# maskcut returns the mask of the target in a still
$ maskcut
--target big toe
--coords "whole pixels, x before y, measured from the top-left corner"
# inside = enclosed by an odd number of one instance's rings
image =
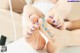
[[[32,14],[29,16],[32,23],[34,24],[38,21],[39,17],[37,14]]]

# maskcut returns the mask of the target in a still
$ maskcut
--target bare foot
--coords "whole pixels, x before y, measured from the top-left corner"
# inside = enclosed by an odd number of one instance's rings
[[[50,53],[55,53],[60,52],[58,51],[65,47],[68,46],[68,45],[71,41],[71,35],[70,37],[71,33],[71,32],[65,30],[61,30],[57,29],[52,26],[43,18],[42,19],[42,25],[40,27],[41,32],[46,36],[49,41],[49,43],[47,45],[47,51]]]
[[[48,23],[49,23],[54,27],[58,29],[62,29],[60,30],[65,29],[66,29],[66,27],[64,23],[64,18],[66,17],[59,12],[57,12],[56,8],[52,8],[47,14],[45,17]]]
[[[43,38],[39,32],[39,26],[38,19],[41,17],[43,17],[43,14],[34,7],[33,7],[29,5],[27,7],[27,4],[24,8],[23,15],[23,35],[25,35],[25,38],[28,43],[34,48],[36,49],[40,49],[44,48],[45,44],[46,43],[44,38]]]

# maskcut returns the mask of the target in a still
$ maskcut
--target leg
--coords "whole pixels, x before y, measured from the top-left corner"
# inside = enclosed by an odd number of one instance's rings
[[[74,20],[72,21],[66,22],[67,26],[66,28],[69,30],[71,30],[80,29],[80,19],[76,19],[78,20]]]
[[[56,42],[53,42],[53,44],[51,43],[50,42],[47,44],[47,49],[49,53],[55,53],[55,51],[59,50],[57,48],[61,48],[61,49],[67,46],[80,46],[80,29],[79,30],[70,31],[70,33],[64,33],[64,34],[61,32],[65,36],[67,34],[67,37],[69,35],[69,38],[67,40],[64,39],[62,40],[62,39],[59,39],[59,40],[58,39],[54,39],[60,41],[60,42],[58,42],[57,44],[61,44],[61,45],[59,45],[60,47],[58,47],[58,45],[53,45],[56,44]],[[66,42],[66,44],[63,43]],[[61,34],[60,36],[62,36]],[[67,43],[66,41],[68,41]],[[64,40],[64,42],[63,41]],[[60,34],[60,33],[59,33]],[[70,39],[69,38],[70,38]],[[69,40],[68,40],[69,39]],[[62,44],[61,44],[62,43]],[[61,46],[62,45],[62,46]]]
[[[32,26],[36,25],[36,27],[39,25],[36,24],[39,18],[44,16],[43,15],[39,10],[36,9],[36,8],[29,5],[26,5],[24,8],[23,15],[23,19],[22,17],[23,21],[22,19],[23,25],[23,35],[25,35],[25,38],[28,43],[29,41],[29,43],[33,48],[37,49],[41,49],[45,46],[45,42],[44,38],[40,35],[39,31],[40,30],[36,28],[35,30],[35,27]]]
[[[76,29],[76,30],[71,31],[71,35],[69,36],[71,36],[71,40],[69,44],[69,46],[80,46],[80,29]]]
[[[60,47],[56,48],[58,47],[52,44],[53,43],[48,42],[46,47],[48,52],[49,53],[59,53],[59,52],[61,48]]]
[[[69,34],[69,32],[65,30],[59,30],[53,27],[45,21],[45,24],[43,19],[42,18],[43,22],[43,23],[40,29],[43,34],[44,32],[44,35],[48,38],[49,42],[47,46],[47,49],[49,53],[54,53],[52,52],[56,53],[61,49],[66,46],[69,42],[70,39],[68,35]],[[45,27],[46,29],[47,30],[44,29]],[[44,28],[43,26],[44,24]],[[67,35],[65,35],[66,33]],[[64,32],[65,32],[65,33],[64,34]],[[49,47],[50,47],[50,48],[49,49]],[[68,34],[67,34],[67,33],[68,33]]]
[[[80,35],[80,30],[71,31],[65,30],[60,30],[53,27],[46,22],[44,24],[45,28],[41,27],[40,29],[42,33],[43,32],[47,38],[48,38],[49,42],[47,46],[47,48],[48,52],[53,53],[54,52],[55,53],[61,49],[67,46],[76,46],[80,45],[80,37],[79,39]],[[47,31],[44,31],[46,30],[43,29],[46,28],[47,28]],[[48,34],[48,33],[47,32],[48,31],[50,34]],[[53,36],[50,35],[51,33]]]

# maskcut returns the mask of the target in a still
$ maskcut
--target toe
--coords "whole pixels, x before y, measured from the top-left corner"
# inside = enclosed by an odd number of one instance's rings
[[[29,30],[27,30],[26,34],[26,38],[30,38],[32,34],[32,32],[29,28]]]
[[[31,21],[33,24],[37,22],[39,18],[40,17],[36,14],[32,14],[29,16]]]
[[[53,20],[53,16],[48,16],[47,18],[46,16],[46,21],[51,24],[52,22],[51,21]]]

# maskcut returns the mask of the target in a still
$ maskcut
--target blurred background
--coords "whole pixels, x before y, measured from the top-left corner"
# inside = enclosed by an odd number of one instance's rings
[[[0,0],[0,36],[3,35],[7,37],[7,43],[11,43],[15,41],[15,39],[13,38],[15,38],[14,34],[13,23],[10,9],[9,0]],[[22,16],[24,4],[25,6],[26,4],[25,0],[12,0],[11,2],[12,8],[13,14],[12,12],[15,23],[16,36],[16,40],[21,39],[19,38],[23,37],[22,32],[22,21],[21,23],[22,20]],[[77,3],[74,4],[71,11],[68,15],[68,19],[71,20],[78,19],[79,18],[80,20],[80,1],[79,4],[78,2],[76,6],[75,4]],[[71,52],[69,53],[79,53],[80,51],[80,47],[72,47],[64,49],[63,53],[65,52],[67,53]],[[23,43],[22,47],[24,45],[24,44]],[[76,12],[75,10],[76,8]],[[25,44],[25,45],[26,45],[27,44]],[[18,45],[17,44],[17,46],[18,46]],[[21,46],[22,45],[20,45],[20,46]],[[26,46],[24,46],[24,47],[25,47]],[[12,47],[11,46],[11,48],[12,48]],[[22,50],[22,49],[21,48],[21,50]],[[25,51],[26,51],[26,50],[25,49]]]
[[[10,7],[9,0],[0,0],[0,34],[5,35],[7,38],[8,43],[9,42],[13,42],[14,40],[14,30],[13,26],[14,28],[11,14]],[[12,8],[14,21],[15,22],[16,34],[17,32],[16,37],[17,37],[16,40],[22,37],[22,25],[21,27],[22,23],[21,22],[23,10],[24,5],[26,5],[26,4],[25,0],[11,0],[11,4]],[[80,2],[75,2],[70,13],[68,14],[68,18],[67,19],[71,20],[78,19],[79,18],[80,20]],[[75,11],[75,9],[76,9],[76,10]]]
[[[14,41],[14,29],[13,29],[13,21],[12,21],[12,18],[11,18],[12,16],[11,16],[11,12],[10,12],[10,5],[9,5],[9,0],[0,0],[0,34],[1,34],[7,37],[7,41],[9,43]],[[17,36],[16,36],[16,40],[22,37],[22,23],[21,23],[21,20],[22,18],[21,17],[22,17],[23,8],[26,3],[25,3],[25,0],[11,0],[12,10],[13,10],[13,13],[12,14],[13,14],[13,17],[15,22],[16,34]],[[1,35],[0,36],[1,36]]]

